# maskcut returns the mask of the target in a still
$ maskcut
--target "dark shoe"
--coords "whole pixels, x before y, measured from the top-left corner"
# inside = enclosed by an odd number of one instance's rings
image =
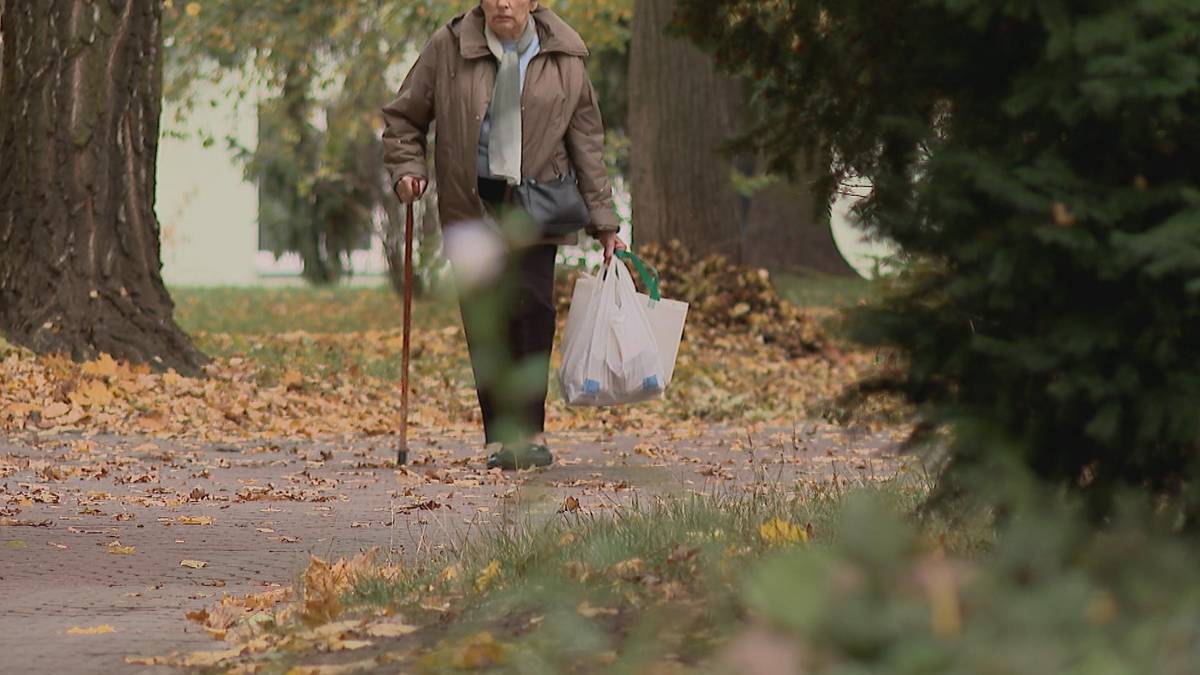
[[[547,446],[540,444],[507,445],[489,456],[487,465],[489,469],[494,468],[500,468],[504,470],[516,470],[548,466],[553,462],[553,457]]]

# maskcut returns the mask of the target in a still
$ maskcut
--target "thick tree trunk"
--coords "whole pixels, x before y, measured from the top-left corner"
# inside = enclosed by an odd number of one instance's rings
[[[795,183],[777,183],[755,193],[751,200],[744,235],[745,244],[743,250],[745,264],[779,271],[798,272],[815,272],[832,275],[849,276],[857,275],[838,250],[824,208],[819,208],[816,193],[806,185]]]
[[[729,79],[716,75],[709,59],[689,43],[662,35],[674,8],[674,0],[636,0],[630,67],[631,190],[635,238],[638,243],[666,243],[675,238],[701,254],[722,253],[735,260],[741,260],[741,238],[737,227],[742,221],[743,204],[730,185],[732,165],[718,150],[740,121],[741,86]]]
[[[154,212],[155,176],[161,102],[161,0],[29,0],[8,3],[3,16],[3,76],[0,80],[0,270],[0,328],[10,340],[41,353],[64,352],[79,360],[106,352],[115,357],[196,375],[206,360],[172,319],[173,303],[161,279],[159,226]]]
[[[806,269],[835,274],[853,273],[835,247],[827,220],[816,216],[814,196],[803,182],[773,185],[746,197],[736,192],[732,177],[735,171],[752,176],[757,172],[753,157],[730,158],[723,150],[746,123],[746,92],[738,81],[717,74],[711,59],[686,41],[664,35],[676,0],[636,0],[631,56],[629,112],[634,238],[640,243],[665,243],[676,238],[699,254],[720,253],[742,264],[792,270]]]

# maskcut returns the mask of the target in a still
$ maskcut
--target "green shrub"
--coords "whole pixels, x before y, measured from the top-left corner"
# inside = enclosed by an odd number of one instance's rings
[[[952,451],[946,486],[970,469],[1014,458],[1046,479],[1087,492],[1093,515],[1106,514],[1122,484],[1175,494],[1194,476],[1200,432],[1200,61],[1200,5],[1191,0],[1106,0],[1084,3],[1055,0],[987,0],[867,1],[679,0],[676,25],[733,72],[749,78],[763,114],[748,137],[783,170],[803,156],[834,156],[836,176],[865,176],[876,188],[858,212],[874,231],[899,243],[911,264],[894,293],[857,315],[858,337],[868,344],[898,346],[908,355],[895,383],[937,423],[951,422],[960,433]]]

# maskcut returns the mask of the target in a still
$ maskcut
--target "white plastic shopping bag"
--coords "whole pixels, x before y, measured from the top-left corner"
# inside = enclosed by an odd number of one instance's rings
[[[608,265],[598,289],[582,305],[576,305],[573,298],[563,343],[563,363],[560,369],[560,381],[565,399],[570,405],[611,405],[644,401],[659,396],[665,388],[665,375],[648,317],[639,299],[629,272],[620,261]]]
[[[564,397],[569,405],[611,405],[649,400],[662,394],[672,377],[687,310],[687,303],[659,299],[656,280],[637,257],[621,252],[621,257],[634,263],[651,291],[651,296],[638,293],[624,264],[613,262],[606,277],[585,275],[576,282],[562,344],[563,361],[558,374]]]

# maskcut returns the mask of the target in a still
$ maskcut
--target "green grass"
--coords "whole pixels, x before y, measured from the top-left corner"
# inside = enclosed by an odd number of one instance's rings
[[[387,285],[373,288],[338,286],[328,288],[306,287],[290,288],[176,287],[169,290],[176,304],[176,318],[185,332],[263,335],[300,331],[312,333],[343,333],[399,329],[402,324],[401,299]],[[774,279],[781,296],[794,304],[805,307],[842,307],[854,305],[871,294],[871,282],[854,278],[781,274]],[[452,298],[431,296],[414,301],[414,325],[435,328],[453,325],[459,321],[458,306]]]
[[[753,655],[773,652],[781,672],[836,674],[1068,673],[1078,675],[1130,673],[1194,673],[1200,657],[1200,542],[1174,535],[1144,499],[1102,531],[1093,530],[1061,496],[1032,497],[997,525],[985,516],[947,520],[912,517],[925,491],[909,484],[897,483],[845,492],[819,487],[792,498],[772,489],[734,498],[680,497],[610,515],[563,514],[550,524],[473,534],[459,551],[415,570],[399,581],[362,580],[347,600],[351,612],[395,612],[423,629],[388,648],[407,672],[460,672],[467,663],[487,672],[743,673]],[[812,536],[806,541],[771,541],[762,530],[776,519]],[[297,654],[276,661],[283,672]]]
[[[853,306],[871,297],[872,289],[872,282],[858,277],[838,277],[822,275],[803,275],[780,273],[772,276],[779,295],[798,307],[822,307],[839,308]]]
[[[314,333],[342,333],[399,329],[402,325],[402,301],[388,286],[374,288],[339,287],[325,288],[306,287],[278,289],[252,288],[171,288],[171,294],[176,304],[176,319],[186,332],[263,335],[299,331]],[[443,327],[458,319],[458,304],[445,298],[418,298],[414,303],[413,316],[414,326]]]
[[[503,647],[502,671],[525,673],[592,672],[641,672],[663,661],[697,667],[718,652],[745,625],[747,572],[788,551],[805,551],[824,557],[839,544],[839,528],[845,527],[845,504],[859,494],[816,485],[798,494],[782,486],[764,486],[751,492],[723,497],[675,497],[611,514],[561,514],[556,520],[485,533],[473,532],[456,551],[429,562],[399,582],[361,581],[348,601],[351,608],[396,610],[409,620],[432,625],[413,641],[421,646],[418,667],[423,672],[454,672],[466,652],[479,649],[480,635],[493,636]],[[883,527],[905,528],[894,514],[911,512],[924,496],[924,490],[910,483],[897,482],[867,490],[874,509],[856,528],[871,520]],[[929,531],[943,536],[957,551],[976,551],[985,545],[990,529],[948,531],[931,525]],[[452,603],[449,613],[427,611],[431,598]],[[775,523],[781,537],[764,536],[763,526]],[[881,521],[879,513],[893,514]]]

